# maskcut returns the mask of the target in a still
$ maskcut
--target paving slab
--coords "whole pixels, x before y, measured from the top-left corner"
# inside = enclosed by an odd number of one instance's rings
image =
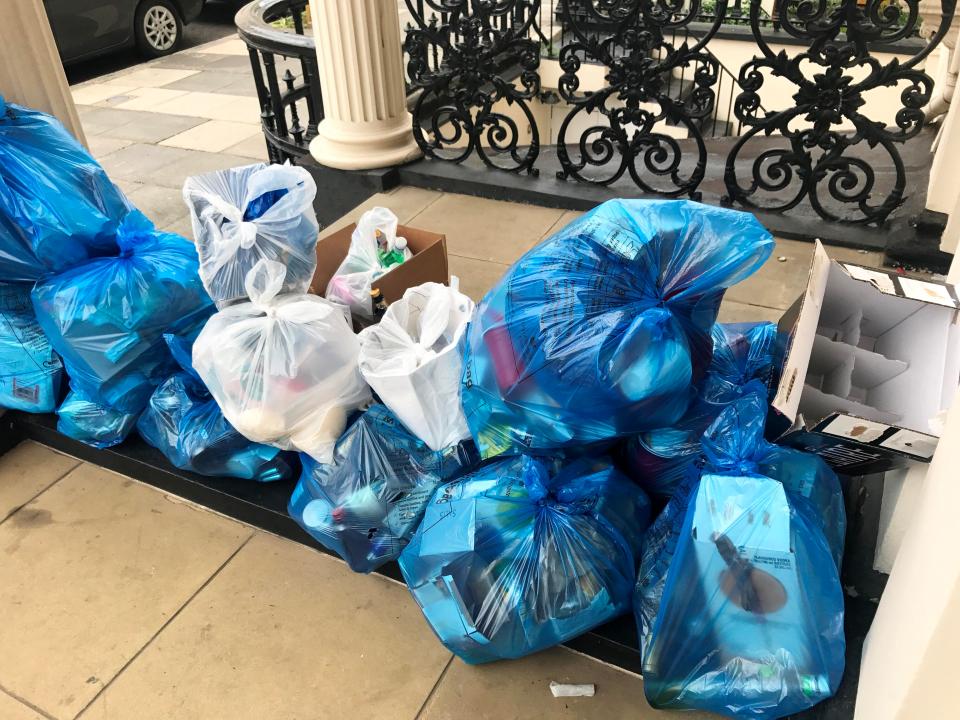
[[[143,185],[138,188],[126,193],[129,200],[149,218],[157,228],[162,228],[168,226],[188,216],[189,211],[183,199],[181,191],[178,189],[152,185]]]
[[[160,228],[161,230],[179,235],[195,243],[195,240],[191,220],[189,215],[185,215],[176,221]]]
[[[563,648],[555,648],[518,660],[471,666],[454,658],[417,720],[502,720],[507,717],[527,720],[558,720],[566,718],[581,720],[720,720],[719,716],[702,713],[684,713],[657,711],[651,708],[644,698],[641,679],[584,657]],[[548,688],[551,681],[566,683],[593,683],[595,687],[595,697],[554,698]]]
[[[223,150],[228,154],[246,157],[255,160],[267,162],[269,157],[264,136],[258,128],[257,134]]]
[[[149,720],[229,718],[233,720],[282,720],[314,718],[362,720],[413,719],[451,657],[429,629],[405,587],[375,575],[364,576],[352,572],[341,562],[291,542],[258,533],[97,699],[82,716],[82,720]]]
[[[247,57],[249,52],[246,44],[237,36],[228,37],[228,38],[205,44],[196,48],[195,51],[201,54],[217,54]]]
[[[87,135],[102,135],[118,139],[124,139],[142,143],[156,143],[204,122],[202,118],[153,113],[107,107],[79,106],[78,110],[82,124]]]
[[[725,299],[721,305],[717,321],[725,323],[760,322],[766,321],[778,322],[784,311],[780,309],[748,304]]]
[[[20,444],[0,457],[0,522],[4,521],[12,513],[55,483],[80,464],[79,460],[56,452],[36,443],[28,441]]]
[[[159,147],[164,150],[176,151],[184,154],[166,166],[155,171],[151,177],[154,184],[181,189],[187,177],[208,172],[249,164],[249,158],[235,156],[224,153],[213,153],[175,148]]]
[[[29,707],[28,706],[0,690],[0,717],[4,720],[47,720],[44,716]]]
[[[152,107],[153,112],[248,123],[260,127],[260,106],[258,100],[253,97],[228,94],[190,91]]]
[[[75,103],[78,105],[94,105],[117,96],[124,96],[137,88],[133,85],[129,85],[101,83],[88,83],[81,86],[71,87],[71,93]]]
[[[177,98],[186,95],[188,91],[154,87],[146,87],[133,90],[120,97],[109,99],[109,104],[120,109],[137,110],[149,112],[153,112],[157,107]]]
[[[196,126],[184,132],[171,137],[161,142],[160,145],[213,152],[225,151],[230,147],[238,143],[251,138],[259,138],[263,143],[263,135],[260,127],[245,123],[241,123],[219,120],[212,120]]]
[[[461,292],[472,298],[475,302],[479,302],[483,297],[500,279],[510,266],[508,265],[450,254],[448,260],[451,274],[459,278]]]
[[[171,501],[161,494],[124,477],[84,463],[0,525],[0,605],[5,611],[0,627],[0,685],[57,718],[73,718],[209,579],[251,535],[247,527],[184,503]]]
[[[777,239],[775,248],[770,258],[754,275],[729,289],[725,297],[731,301],[783,309],[789,307],[804,291],[814,247],[813,243],[791,240]],[[829,257],[869,266],[879,266],[883,263],[881,254],[876,252],[866,252],[845,248],[825,246]]]
[[[228,56],[225,55],[196,52],[196,48],[192,48],[187,51],[182,51],[165,57],[150,61],[149,65],[153,67],[175,69],[201,70],[207,68],[213,63]]]
[[[133,144],[134,140],[113,138],[107,136],[93,135],[89,135],[87,138],[88,147],[93,157],[99,159],[111,153]]]
[[[325,227],[321,231],[320,236],[325,237],[350,224],[358,221],[363,212],[377,206],[386,207],[396,214],[401,225],[408,225],[427,230],[435,230],[435,228],[417,222],[416,218],[427,208],[442,197],[442,193],[408,186],[402,186],[385,193],[376,193],[334,222]]]
[[[205,70],[194,75],[166,85],[164,89],[190,91],[200,91],[212,93],[230,92],[234,89],[240,88],[246,91],[255,93],[255,88],[252,77],[244,78],[238,73],[221,70]],[[236,94],[249,94],[246,92],[239,92]]]
[[[238,55],[226,55],[215,60],[209,63],[206,67],[210,69],[222,70],[234,72],[251,72],[251,67],[249,55],[243,57]],[[277,58],[278,62],[281,59]]]
[[[184,78],[196,73],[196,70],[176,69],[146,66],[119,72],[113,75],[106,81],[107,83],[142,88],[152,87],[157,88]]]
[[[508,264],[512,263],[544,237],[566,212],[561,210],[454,194],[445,194],[416,217],[416,225],[425,229],[446,234],[449,253],[459,256]]]
[[[135,143],[104,157],[101,164],[110,177],[133,180],[142,180],[148,178],[158,185],[155,174],[163,168],[169,167],[172,163],[189,157],[193,151],[182,149],[142,143]]]

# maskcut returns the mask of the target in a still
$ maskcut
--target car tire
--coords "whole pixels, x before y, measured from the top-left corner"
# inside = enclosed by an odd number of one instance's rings
[[[134,29],[137,46],[142,53],[149,57],[160,57],[176,51],[182,41],[183,25],[177,10],[169,0],[143,0],[139,6],[135,15],[135,25]]]

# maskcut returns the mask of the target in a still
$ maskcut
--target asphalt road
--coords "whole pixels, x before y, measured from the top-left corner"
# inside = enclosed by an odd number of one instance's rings
[[[238,9],[244,4],[244,0],[208,0],[199,18],[184,28],[184,38],[180,50],[206,43],[233,34],[235,30],[233,19]],[[65,68],[68,82],[72,85],[120,70],[144,62],[144,58],[132,48],[69,65]]]

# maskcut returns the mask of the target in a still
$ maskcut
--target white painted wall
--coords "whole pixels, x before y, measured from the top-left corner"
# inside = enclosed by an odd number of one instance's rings
[[[960,506],[960,487],[955,470],[960,462],[960,403],[955,401],[935,455],[915,503],[914,509],[864,649],[855,715],[855,720],[956,720],[960,715],[960,701],[954,684],[960,643],[960,554],[957,550],[957,511]]]

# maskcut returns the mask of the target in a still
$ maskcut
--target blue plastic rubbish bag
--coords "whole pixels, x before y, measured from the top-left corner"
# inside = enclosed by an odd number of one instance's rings
[[[36,320],[30,298],[30,285],[6,285],[0,284],[0,407],[35,413],[46,413],[54,411],[58,400],[63,371],[62,363],[51,347]]]
[[[699,475],[692,472],[647,535],[633,604],[640,633],[645,695],[656,708],[705,710],[734,717],[779,718],[807,709],[835,693],[844,670],[844,599],[838,573],[846,521],[838,478],[818,457],[763,441],[766,399],[755,393],[729,404],[701,440],[707,464]]]
[[[60,433],[100,449],[107,448],[121,443],[135,427],[139,413],[127,413],[115,410],[88,399],[80,392],[72,390],[57,410],[58,420],[57,428]]]
[[[715,324],[713,330],[713,359],[686,414],[673,426],[644,432],[630,439],[624,449],[629,474],[651,494],[669,498],[686,473],[687,469],[700,455],[700,441],[703,434],[727,404],[750,392],[765,394],[776,367],[776,351],[777,329],[773,323],[764,322],[752,324]]]
[[[32,295],[38,321],[63,361],[71,380],[71,387],[89,401],[119,413],[140,415],[156,386],[177,369],[162,336],[165,332],[185,333],[208,317],[213,306],[197,275],[197,256],[193,245],[180,236],[156,231],[141,213],[132,210],[117,233],[119,256],[98,258],[36,284]]]
[[[377,404],[359,416],[337,442],[332,463],[322,464],[303,454],[303,474],[289,502],[289,514],[315,539],[342,557],[355,572],[370,572],[399,555],[420,523],[425,507],[439,484],[460,473],[480,461],[471,440],[435,452],[411,434],[385,406]]]
[[[461,398],[470,429],[484,458],[512,448],[539,450],[589,443],[671,425],[683,416],[693,395],[691,387],[703,377],[711,358],[710,334],[725,288],[749,276],[768,258],[774,244],[770,235],[751,214],[684,201],[615,200],[602,204],[526,253],[484,298],[469,329]]]
[[[173,356],[182,369],[160,384],[151,397],[148,406],[137,422],[138,432],[147,443],[161,451],[175,467],[207,476],[230,477],[264,482],[291,479],[296,472],[297,462],[294,455],[269,446],[249,441],[231,426],[192,367],[192,339],[166,334],[165,339]]]
[[[305,169],[289,165],[271,165],[257,163],[187,178],[183,188],[183,197],[189,209],[200,262],[200,275],[209,294],[221,308],[235,301],[247,299],[244,283],[248,272],[262,259],[280,262],[287,270],[281,293],[306,293],[309,287],[317,264],[316,250],[319,228],[313,205],[317,187],[312,177]]]
[[[112,184],[103,169],[64,128],[57,119],[47,114],[6,102],[0,96],[0,282],[34,281],[50,273],[60,272],[92,257],[116,252],[115,233],[119,223],[130,209],[121,191]]]
[[[649,501],[643,491],[604,460],[581,458],[560,469],[558,461],[519,455],[502,457],[457,480],[438,488],[413,539],[401,555],[399,563],[405,579],[431,627],[446,647],[470,664],[520,657],[571,639],[629,610],[637,560],[650,513]]]

